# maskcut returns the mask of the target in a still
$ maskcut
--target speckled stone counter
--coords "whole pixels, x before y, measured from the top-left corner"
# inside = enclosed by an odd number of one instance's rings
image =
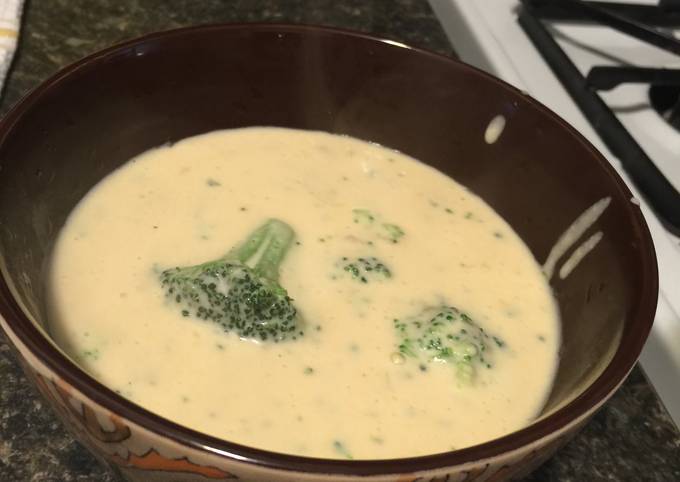
[[[204,23],[267,21],[321,24],[361,30],[446,54],[453,52],[438,22],[425,0],[277,1],[263,0],[33,0],[26,5],[18,54],[4,90],[0,107],[3,114],[23,95],[61,67],[87,54],[119,41],[154,31]],[[640,370],[636,368],[624,385],[577,437],[526,481],[680,481],[680,435]],[[0,481],[116,481],[115,477],[105,469],[64,430],[61,424],[28,384],[4,339],[0,334]]]

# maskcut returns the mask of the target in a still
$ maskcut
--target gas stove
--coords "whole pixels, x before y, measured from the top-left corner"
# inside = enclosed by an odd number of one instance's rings
[[[461,60],[489,72],[526,92],[553,110],[578,130],[606,157],[631,189],[646,219],[654,241],[659,264],[660,292],[654,326],[640,358],[642,367],[676,424],[680,426],[680,297],[680,165],[680,43],[680,2],[676,0],[628,0],[589,2],[572,0],[429,0]],[[642,21],[655,24],[649,29]]]

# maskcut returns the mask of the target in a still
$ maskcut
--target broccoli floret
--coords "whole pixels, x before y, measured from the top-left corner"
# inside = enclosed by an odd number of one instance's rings
[[[383,222],[382,217],[379,215],[367,209],[357,209],[352,209],[353,219],[353,223],[363,226],[372,232],[377,237],[386,241],[396,244],[405,234],[404,230],[398,225],[393,223]]]
[[[392,277],[392,273],[386,264],[376,257],[370,256],[368,257],[359,257],[355,258],[343,257],[336,263],[336,267],[340,269],[342,274],[349,275],[351,279],[364,284],[377,281],[384,281]]]
[[[411,359],[419,363],[421,370],[425,371],[428,363],[437,362],[450,364],[455,367],[459,380],[465,383],[473,382],[478,369],[483,368],[488,369],[492,368],[493,350],[505,348],[505,344],[501,339],[488,333],[465,313],[452,306],[427,307],[418,315],[392,321],[398,337],[398,351],[406,360]]]
[[[183,315],[216,322],[227,331],[234,332],[240,337],[275,342],[296,338],[303,335],[298,312],[287,292],[279,283],[279,267],[295,237],[292,227],[279,220],[270,219],[250,234],[246,240],[233,248],[222,258],[194,266],[170,268],[160,273],[160,281],[167,297],[177,304]]]

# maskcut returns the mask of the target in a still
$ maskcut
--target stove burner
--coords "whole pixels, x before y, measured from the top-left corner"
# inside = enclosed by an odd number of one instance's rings
[[[652,106],[657,113],[673,127],[680,132],[680,86],[674,85],[652,85],[649,90],[649,96]]]
[[[565,53],[543,22],[568,21],[596,22],[678,55],[680,55],[680,40],[658,29],[658,27],[680,26],[680,0],[663,0],[657,5],[639,5],[625,3],[573,0],[521,0],[522,6],[518,19],[521,26],[609,149],[621,162],[622,166],[657,213],[674,231],[680,232],[680,193],[663,174],[598,94],[598,90],[608,90],[622,83],[643,82],[654,86],[650,92],[650,98],[659,105],[659,111],[676,129],[680,130],[680,71],[676,69],[657,69],[627,66],[595,66],[584,76]]]

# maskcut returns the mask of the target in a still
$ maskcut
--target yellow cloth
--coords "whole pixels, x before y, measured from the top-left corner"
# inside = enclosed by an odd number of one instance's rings
[[[13,57],[16,48],[23,4],[23,0],[0,0],[0,85],[4,84],[5,78]]]

